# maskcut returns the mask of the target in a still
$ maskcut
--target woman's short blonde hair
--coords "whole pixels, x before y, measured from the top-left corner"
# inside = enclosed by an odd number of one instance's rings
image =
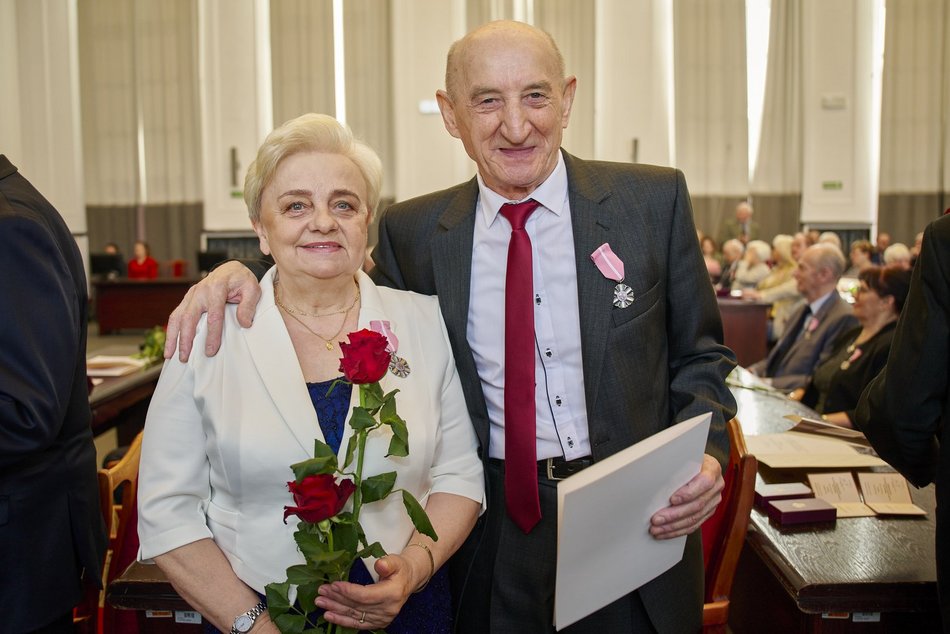
[[[368,200],[366,201],[370,217],[375,213],[380,197],[383,171],[381,161],[373,149],[355,138],[350,129],[329,115],[309,113],[288,121],[274,130],[265,138],[247,172],[244,185],[244,198],[251,222],[259,222],[262,191],[272,179],[281,161],[289,156],[300,152],[311,151],[342,155],[348,158],[357,166],[366,184]]]
[[[783,234],[778,234],[773,238],[772,243],[773,250],[777,254],[778,258],[777,264],[794,264],[795,262],[792,256],[792,244],[794,239],[791,235]]]

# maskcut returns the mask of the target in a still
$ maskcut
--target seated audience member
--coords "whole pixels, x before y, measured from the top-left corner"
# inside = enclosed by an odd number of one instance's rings
[[[805,233],[807,246],[811,246],[818,243],[821,235],[821,232],[816,229],[810,229]]]
[[[850,245],[849,258],[851,265],[844,274],[843,277],[850,277],[857,278],[859,273],[874,265],[872,261],[872,257],[874,249],[871,243],[866,240],[857,240]]]
[[[845,265],[845,258],[835,246],[820,242],[807,248],[799,262],[795,275],[799,292],[803,295],[807,303],[794,313],[787,323],[786,331],[766,358],[749,367],[759,376],[768,378],[774,387],[785,390],[790,390],[804,386],[817,365],[829,355],[838,336],[857,325],[850,304],[837,293],[836,286]]]
[[[845,333],[836,341],[832,352],[815,370],[807,385],[793,393],[792,397],[815,409],[825,420],[846,427],[853,427],[854,413],[862,391],[885,365],[898,318],[907,296],[911,277],[910,271],[893,267],[883,268],[872,266],[859,273],[859,285],[856,291],[853,312],[860,326]]]
[[[722,264],[719,256],[716,242],[710,236],[702,236],[700,242],[705,264],[711,280],[714,284],[718,281],[722,273]]]
[[[883,255],[885,251],[891,243],[891,237],[889,233],[885,232],[879,232],[876,239],[876,246],[875,251],[872,257],[873,264],[880,266],[884,265]]]
[[[887,247],[883,254],[883,262],[884,266],[902,268],[908,270],[912,269],[912,260],[911,253],[907,246],[902,243],[895,243]]]
[[[743,297],[771,303],[769,342],[775,342],[784,332],[786,323],[792,314],[799,308],[803,301],[801,294],[798,290],[794,274],[798,263],[793,257],[793,245],[795,241],[791,235],[779,234],[773,240],[772,258],[774,265],[769,274],[753,289],[743,291]]]
[[[105,246],[103,252],[110,255],[119,255],[120,251],[118,245],[114,242],[108,242]]]
[[[767,262],[771,253],[771,249],[767,242],[759,240],[752,240],[746,247],[745,254],[739,263],[731,286],[732,290],[754,289],[758,283],[768,275],[770,270]]]
[[[727,240],[736,239],[745,245],[751,240],[756,238],[758,234],[758,224],[752,219],[753,213],[753,207],[747,202],[743,201],[736,206],[734,218],[725,220],[719,234],[719,243],[724,244]]]
[[[736,274],[745,249],[744,245],[737,239],[732,239],[725,242],[722,247],[722,270],[717,287],[723,289],[730,290]]]
[[[153,279],[158,277],[158,262],[150,256],[150,250],[148,244],[143,241],[136,241],[134,247],[133,254],[134,258],[128,262],[128,277],[131,279]]]
[[[840,237],[835,232],[831,231],[825,231],[820,234],[818,238],[817,242],[822,243],[827,243],[835,245],[838,249],[843,251]]]

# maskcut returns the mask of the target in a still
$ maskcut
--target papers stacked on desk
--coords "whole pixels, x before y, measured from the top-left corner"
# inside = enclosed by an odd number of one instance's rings
[[[813,434],[788,431],[788,432],[750,436],[745,438],[747,448],[760,462],[777,469],[788,468],[848,468],[886,466],[886,462],[871,453],[870,449],[860,449],[854,445],[843,440],[821,437]]]
[[[102,377],[102,378],[123,376],[144,368],[149,362],[144,359],[138,359],[128,356],[97,355],[87,359],[87,375],[90,377]]]
[[[658,511],[669,506],[670,495],[700,472],[712,414],[704,414],[670,427],[558,483],[558,545],[554,627],[563,629],[634,590],[666,571],[682,559],[686,536],[659,541],[649,533],[650,518]]]

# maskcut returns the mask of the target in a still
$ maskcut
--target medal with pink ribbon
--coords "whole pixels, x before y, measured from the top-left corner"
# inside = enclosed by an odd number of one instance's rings
[[[590,257],[598,269],[606,278],[618,282],[614,289],[613,304],[616,308],[626,309],[635,299],[633,289],[624,284],[624,264],[612,250],[608,243],[604,243],[593,252]]]
[[[389,369],[394,375],[400,378],[405,378],[409,375],[411,370],[409,364],[404,358],[397,356],[399,343],[398,339],[392,330],[388,320],[371,320],[369,323],[370,330],[382,335],[387,339],[388,343],[387,349],[391,354]]]

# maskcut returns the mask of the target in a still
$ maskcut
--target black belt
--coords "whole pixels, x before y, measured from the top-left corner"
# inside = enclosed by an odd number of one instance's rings
[[[579,472],[593,464],[592,458],[588,456],[568,461],[561,457],[550,458],[541,460],[537,463],[539,477],[556,481],[565,479]],[[499,466],[504,466],[504,460],[491,458],[490,462]]]

